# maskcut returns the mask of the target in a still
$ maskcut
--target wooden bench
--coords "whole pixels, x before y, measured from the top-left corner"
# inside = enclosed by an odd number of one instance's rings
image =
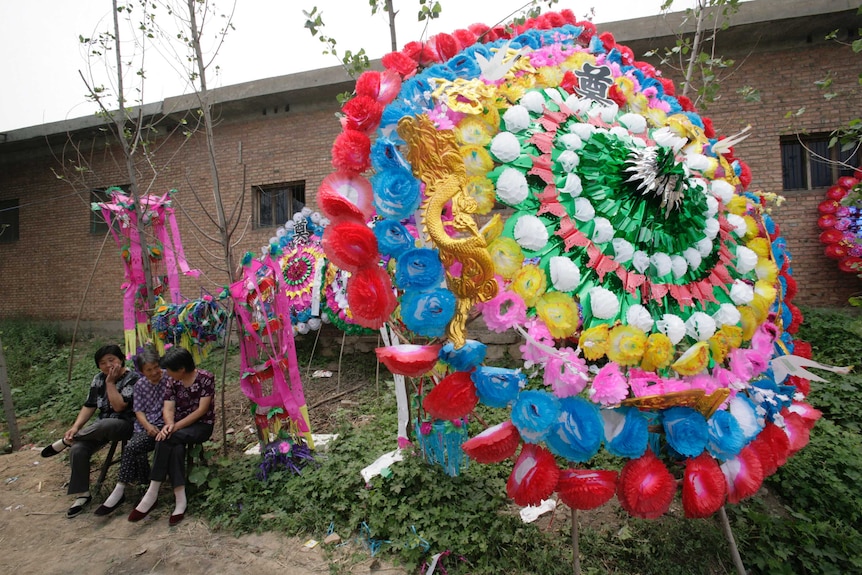
[[[124,450],[128,440],[113,440],[110,444],[107,454],[101,466],[99,475],[95,485],[94,493],[98,493],[105,479],[109,469],[113,464],[121,462],[122,452],[116,456],[117,446],[119,442]]]

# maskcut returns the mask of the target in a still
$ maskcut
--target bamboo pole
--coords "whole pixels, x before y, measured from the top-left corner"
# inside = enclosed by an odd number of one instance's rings
[[[724,532],[730,548],[732,558],[738,575],[748,575],[742,561],[732,531],[724,505],[719,510],[719,515]]]

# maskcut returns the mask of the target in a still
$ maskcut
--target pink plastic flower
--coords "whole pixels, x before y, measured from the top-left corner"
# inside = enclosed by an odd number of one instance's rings
[[[544,364],[548,358],[548,352],[535,343],[549,347],[554,347],[554,340],[548,329],[543,322],[534,319],[527,323],[527,331],[529,338],[520,347],[522,358],[525,362],[530,362],[534,364]]]
[[[586,363],[572,348],[561,348],[558,355],[551,355],[545,364],[544,375],[544,383],[552,388],[554,395],[560,398],[575,396],[583,390],[587,383],[587,372]]]
[[[491,330],[498,333],[502,333],[511,329],[517,325],[522,325],[526,320],[526,306],[522,298],[513,292],[509,291],[500,291],[496,296],[484,304],[483,309],[483,317],[487,327]]]
[[[613,363],[609,363],[600,369],[594,380],[591,388],[589,392],[590,399],[594,402],[604,405],[612,405],[617,404],[627,397],[629,388],[625,376],[621,373],[619,365]]]

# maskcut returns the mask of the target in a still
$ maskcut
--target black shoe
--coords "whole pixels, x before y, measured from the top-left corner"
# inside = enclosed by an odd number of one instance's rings
[[[85,506],[89,504],[92,498],[93,497],[89,496],[84,497],[80,497],[76,499],[76,503],[80,500],[85,500],[79,505],[77,504],[69,508],[66,514],[67,518],[71,518],[75,517],[83,512]]]
[[[64,445],[63,449],[59,450],[55,449],[52,444],[45,447],[41,452],[41,457],[46,458],[51,457],[58,454],[69,446],[71,446],[64,441],[66,440],[62,440],[62,444]]]
[[[106,516],[113,512],[115,509],[125,502],[126,498],[124,493],[118,502],[113,506],[107,506],[103,504],[98,507],[94,512],[94,515],[99,516]]]

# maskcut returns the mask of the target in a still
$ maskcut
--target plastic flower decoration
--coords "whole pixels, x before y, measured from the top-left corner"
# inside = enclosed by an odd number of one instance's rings
[[[826,198],[818,205],[819,218],[817,223],[821,230],[820,239],[825,246],[825,256],[838,261],[838,266],[841,271],[862,275],[862,194],[860,184],[861,171],[857,171],[854,177],[846,176],[839,178],[836,184],[827,189]]]
[[[807,440],[811,422],[804,378],[785,378],[770,363],[778,356],[811,351],[792,337],[802,319],[792,302],[796,289],[786,245],[770,215],[769,195],[748,192],[752,173],[732,148],[744,135],[722,137],[668,79],[608,34],[564,9],[505,27],[476,26],[451,34],[441,34],[383,57],[384,74],[401,79],[398,94],[383,103],[372,147],[363,138],[371,131],[363,121],[347,122],[332,151],[342,193],[333,199],[331,218],[374,227],[379,271],[395,275],[388,292],[400,303],[350,309],[369,326],[393,321],[414,335],[438,339],[458,350],[467,345],[467,319],[479,315],[493,332],[513,331],[521,336],[522,372],[496,371],[485,365],[450,365],[421,403],[436,418],[467,418],[476,402],[510,411],[510,422],[483,431],[464,444],[465,452],[484,462],[516,457],[506,491],[519,505],[537,503],[555,491],[579,509],[600,505],[615,493],[625,510],[638,517],[657,518],[669,508],[681,478],[683,505],[690,517],[707,516],[723,503],[748,497]],[[622,472],[581,473],[574,465],[589,461],[601,448],[629,460]],[[473,216],[488,213],[491,196],[509,209],[480,228]],[[379,71],[357,81],[357,99],[377,85]],[[372,183],[374,215],[365,214],[364,182]],[[369,266],[370,249],[341,263]],[[416,229],[412,245],[403,232]],[[327,254],[340,246],[324,242]]]

